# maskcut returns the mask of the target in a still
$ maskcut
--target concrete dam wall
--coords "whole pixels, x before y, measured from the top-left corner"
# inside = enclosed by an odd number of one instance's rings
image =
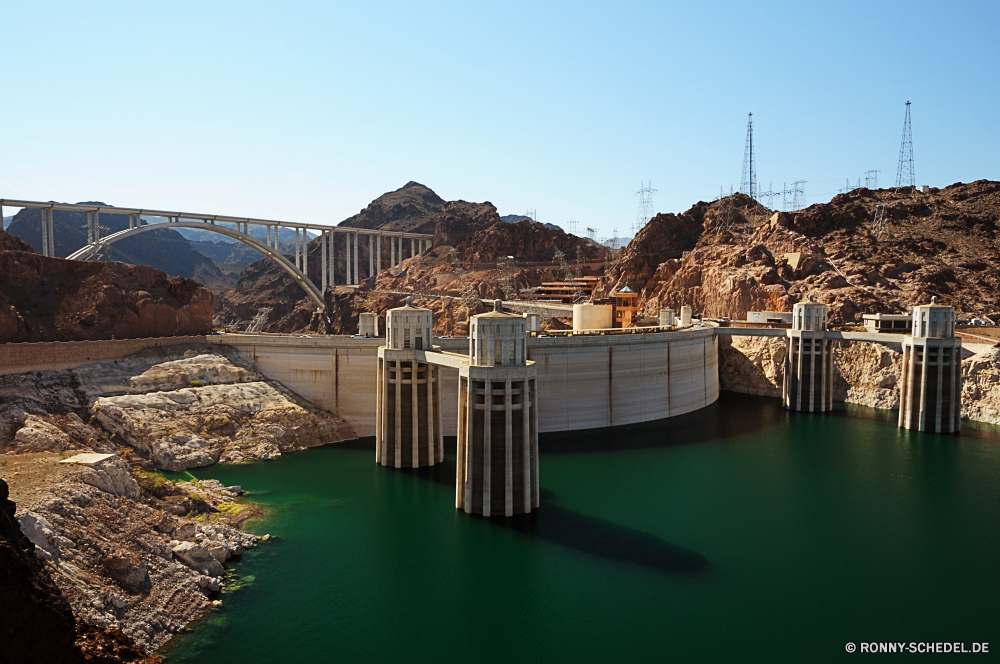
[[[711,328],[696,328],[683,331],[595,336],[528,338],[528,359],[536,362],[539,400],[538,430],[544,433],[618,426],[662,419],[700,409],[719,399],[718,342]],[[385,340],[342,337],[301,337],[233,334],[208,337],[208,343],[228,346],[270,378],[280,382],[350,423],[361,437],[375,434],[377,349]],[[447,436],[456,434],[458,371],[442,369],[442,426]],[[467,339],[434,339],[443,351],[468,354]]]

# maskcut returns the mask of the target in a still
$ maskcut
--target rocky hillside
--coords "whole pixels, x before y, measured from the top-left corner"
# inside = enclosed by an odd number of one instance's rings
[[[923,192],[859,189],[797,212],[762,216],[750,199],[739,194],[710,204],[700,202],[681,215],[659,214],[642,229],[609,270],[609,281],[600,289],[606,293],[627,283],[640,292],[642,309],[654,315],[661,306],[678,308],[685,303],[707,316],[744,319],[748,310],[790,310],[791,305],[811,293],[831,306],[831,323],[859,322],[862,312],[902,312],[937,295],[942,302],[954,305],[963,318],[1000,312],[1000,186],[997,182],[979,181]],[[886,230],[880,235],[872,228],[877,206],[884,206]]]
[[[175,230],[163,228],[119,241],[109,248],[108,259],[136,265],[147,265],[163,271],[168,275],[195,278],[210,288],[221,289],[231,287],[234,280],[219,269],[214,262],[194,249],[185,237]],[[86,214],[82,212],[55,210],[53,216],[56,257],[65,257],[87,244]],[[25,208],[15,215],[7,231],[25,241],[37,252],[41,253],[41,210]],[[102,214],[100,220],[103,236],[128,228],[128,215]],[[106,205],[98,202],[86,202],[81,204]]]
[[[200,334],[210,331],[213,309],[213,295],[203,286],[194,280],[178,277],[169,280],[163,272],[147,266],[137,266],[114,262],[83,262],[40,256],[19,239],[0,231],[0,342],[21,341],[86,340]]]
[[[513,255],[520,262],[553,262],[556,252],[561,250],[571,264],[579,259],[587,265],[575,268],[585,274],[597,274],[608,253],[606,249],[554,227],[523,219],[514,223],[504,223],[493,204],[461,201],[443,202],[430,190],[414,182],[401,189],[379,198],[360,215],[346,222],[366,228],[411,229],[434,234],[433,250],[429,255],[405,259],[400,276],[389,273],[389,243],[383,244],[382,255],[384,270],[374,279],[367,280],[367,287],[373,290],[461,296],[463,286],[486,298],[502,297],[498,274],[491,264],[499,257]],[[264,331],[286,333],[309,330],[315,307],[291,278],[269,260],[248,265],[233,289],[222,294],[217,301],[216,311],[227,321],[252,319],[262,307],[270,307],[269,322]],[[332,333],[356,333],[357,315],[363,311],[385,312],[375,303],[382,301],[364,294],[355,298],[339,288],[328,291],[326,297],[333,321]],[[549,267],[520,267],[514,277],[516,288],[527,288],[560,278],[559,270]],[[309,276],[317,284],[321,283],[320,242],[314,239],[309,245]],[[463,329],[468,313],[463,304],[456,304],[453,322],[443,327],[441,334],[454,334]],[[345,282],[345,246],[339,240],[335,248],[335,265],[337,284]],[[358,250],[363,275],[367,273],[369,246],[363,243]],[[454,273],[457,263],[463,277],[450,283],[439,282],[436,275]],[[349,312],[345,309],[350,301],[357,305]]]
[[[422,233],[432,233],[440,211],[445,202],[434,192],[426,186],[410,181],[400,189],[381,195],[357,214],[345,220],[337,225],[355,228],[376,229]]]
[[[609,254],[608,250],[578,237],[536,222],[522,220],[515,223],[494,224],[477,230],[457,244],[456,249],[463,263],[468,264],[495,261],[498,257],[513,256],[520,262],[552,262],[556,251],[562,251],[568,261],[579,260],[584,263],[601,262]]]

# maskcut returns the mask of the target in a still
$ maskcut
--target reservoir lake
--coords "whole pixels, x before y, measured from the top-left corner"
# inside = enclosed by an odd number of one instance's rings
[[[1000,429],[964,422],[962,435],[924,434],[897,429],[894,412],[837,405],[831,414],[789,413],[777,399],[723,393],[718,403],[694,413],[640,426],[540,436],[541,508],[533,515],[487,519],[455,511],[455,439],[446,439],[446,463],[416,472],[376,466],[373,438],[317,448],[265,462],[207,467],[167,476],[218,480],[241,486],[267,513],[247,528],[274,536],[231,565],[237,576],[219,596],[224,604],[172,641],[161,653],[169,664],[216,661],[251,662],[848,662],[847,642],[990,642],[991,653],[972,661],[990,661],[1000,650]]]

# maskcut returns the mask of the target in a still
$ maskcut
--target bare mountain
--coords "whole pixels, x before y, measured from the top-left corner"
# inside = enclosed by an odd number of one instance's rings
[[[609,279],[599,291],[606,293],[627,283],[639,293],[643,310],[654,315],[661,306],[677,308],[687,303],[706,315],[744,319],[748,310],[790,310],[791,305],[811,294],[831,306],[831,323],[859,322],[864,312],[902,312],[937,295],[943,303],[955,306],[961,316],[984,316],[1000,311],[1000,183],[982,180],[968,184],[960,183],[923,193],[908,189],[872,190],[861,188],[797,212],[776,214],[753,226],[755,202],[740,193],[712,203],[699,202],[682,215],[659,214],[645,226],[610,268]],[[873,224],[878,208],[884,209],[886,228],[880,234]]]
[[[429,188],[421,184],[411,181],[399,189],[380,196],[357,214],[343,221],[339,225],[348,227],[424,233],[433,233],[438,216],[445,201]]]

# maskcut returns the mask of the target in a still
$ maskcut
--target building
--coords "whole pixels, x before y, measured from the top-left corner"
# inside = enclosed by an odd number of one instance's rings
[[[528,295],[531,299],[565,303],[569,305],[582,298],[591,299],[594,289],[601,278],[594,276],[576,277],[565,281],[549,282],[544,282],[532,293]]]
[[[638,309],[638,294],[634,291],[626,284],[626,286],[612,295],[610,299],[613,306],[613,312],[612,327],[617,328],[628,328],[632,326],[632,321],[636,317]]]
[[[792,324],[793,312],[769,311],[747,311],[746,323],[765,324]]]
[[[804,412],[826,412],[832,410],[832,392],[833,361],[831,341],[826,337],[828,309],[826,304],[815,302],[811,295],[808,300],[794,305],[792,315],[792,328],[786,332],[786,354],[784,364],[783,399],[785,407],[790,410]]]
[[[876,313],[876,314],[863,314],[864,326],[868,332],[876,333],[912,334],[912,316],[909,314],[890,314]]]
[[[376,462],[384,466],[400,468],[414,468],[434,465],[443,461],[443,445],[441,416],[442,400],[440,368],[425,361],[424,350],[431,350],[432,314],[430,310],[412,306],[412,297],[407,297],[405,306],[391,309],[386,314],[386,344],[378,349],[377,376],[378,385],[376,407]]]

